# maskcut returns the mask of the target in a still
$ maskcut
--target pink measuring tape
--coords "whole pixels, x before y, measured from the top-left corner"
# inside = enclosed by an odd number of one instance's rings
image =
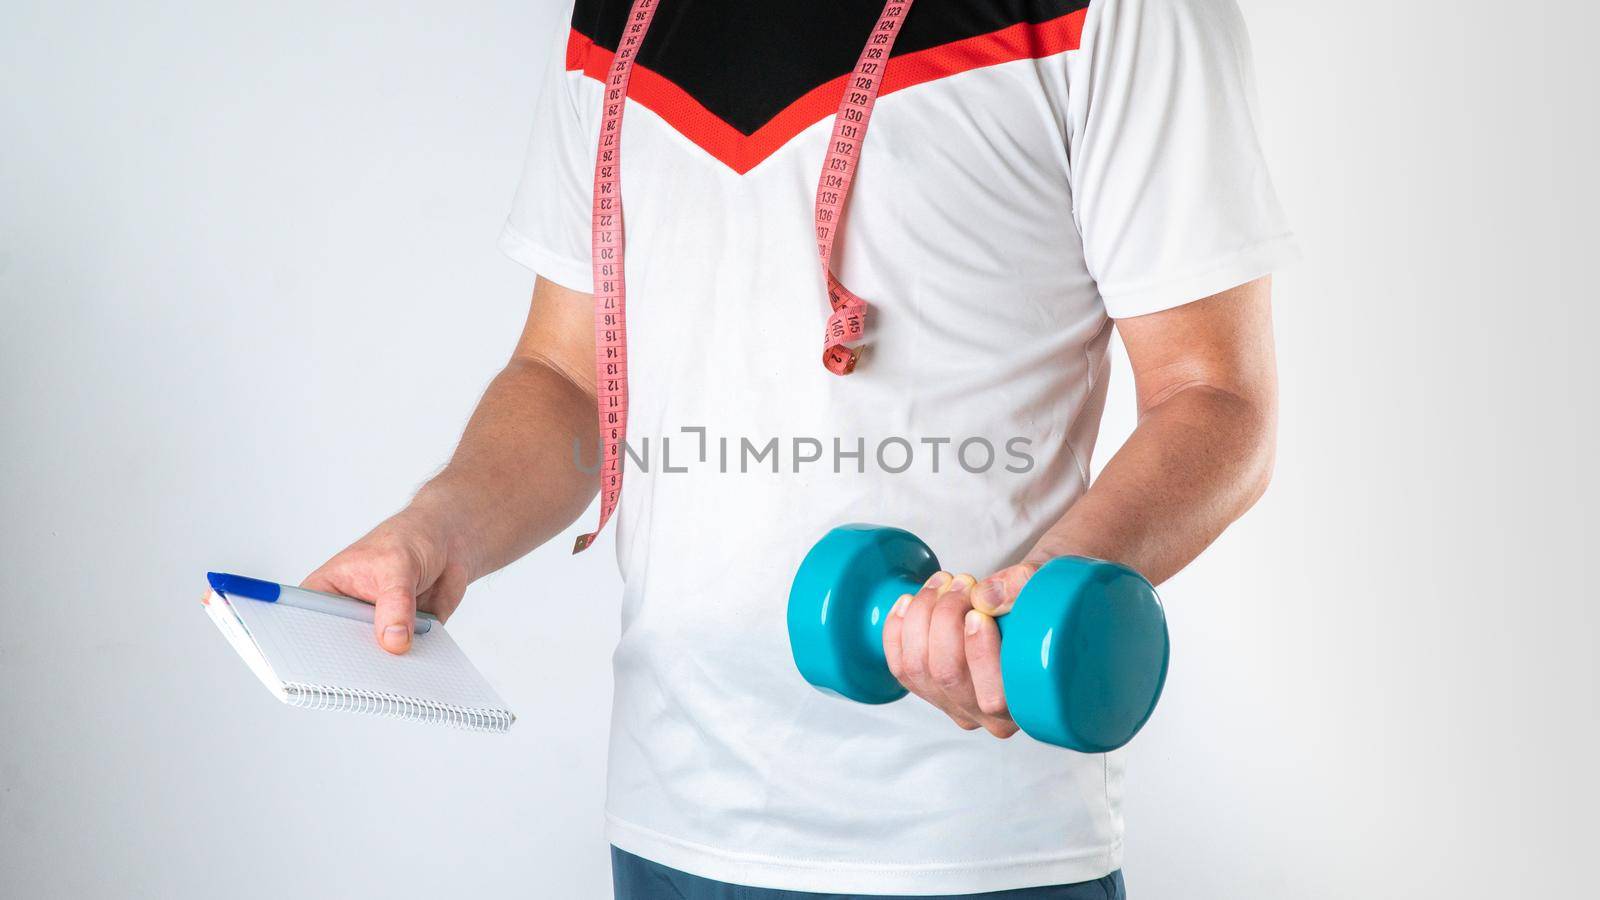
[[[637,53],[661,0],[633,0],[604,87],[594,181],[591,254],[594,286],[598,418],[602,452],[600,475],[601,509],[597,529],[576,539],[573,553],[588,549],[615,511],[622,487],[622,451],[626,436],[628,397],[625,309],[624,233],[620,178],[621,129],[628,85]],[[893,45],[913,0],[888,0],[846,84],[835,119],[815,199],[815,225],[818,255],[832,312],[826,323],[822,361],[828,371],[839,376],[851,373],[859,360],[859,348],[851,345],[864,335],[867,304],[835,278],[829,265],[871,115]]]

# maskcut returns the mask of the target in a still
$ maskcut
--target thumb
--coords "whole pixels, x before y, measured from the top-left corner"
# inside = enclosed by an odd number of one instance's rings
[[[395,654],[405,653],[411,644],[413,624],[416,610],[416,598],[411,590],[397,586],[380,591],[374,599],[375,612],[374,619],[375,635],[380,645],[389,652]]]
[[[1000,616],[1010,612],[1019,593],[1039,567],[1036,563],[1021,563],[992,574],[976,585],[971,594],[972,604],[975,609],[992,617]]]

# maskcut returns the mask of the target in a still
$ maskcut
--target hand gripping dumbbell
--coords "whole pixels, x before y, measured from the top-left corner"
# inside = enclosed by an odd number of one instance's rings
[[[1024,732],[1043,742],[1087,753],[1105,752],[1126,745],[1147,721],[1160,697],[1168,664],[1169,644],[1163,609],[1152,585],[1132,569],[1115,563],[1078,557],[1061,557],[1044,564],[1026,584],[1009,614],[999,617],[1002,679],[1011,717]],[[882,646],[882,628],[899,596],[917,593],[940,566],[933,552],[918,537],[898,528],[848,524],[832,530],[810,550],[795,575],[786,612],[793,659],[804,678],[818,689],[864,703],[880,704],[894,701],[908,693],[890,672]]]

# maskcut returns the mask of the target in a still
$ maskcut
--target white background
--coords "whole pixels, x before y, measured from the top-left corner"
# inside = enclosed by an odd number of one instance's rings
[[[199,611],[203,571],[216,568],[295,580],[394,508],[437,466],[518,332],[532,276],[498,255],[494,242],[516,180],[543,54],[565,13],[557,3],[2,2],[0,31],[0,895],[8,897],[606,897],[610,889],[599,807],[618,587],[609,544],[572,559],[565,538],[474,588],[451,630],[522,716],[511,736],[496,738],[280,707],[254,681]],[[1132,750],[1126,871],[1134,898],[1573,897],[1592,890],[1597,741],[1593,560],[1596,212],[1594,11],[1585,5],[1464,0],[1350,6],[1310,0],[1247,0],[1274,173],[1307,258],[1276,281],[1284,408],[1278,479],[1262,504],[1165,590],[1177,650],[1164,705]],[[1132,425],[1121,361],[1101,461]]]

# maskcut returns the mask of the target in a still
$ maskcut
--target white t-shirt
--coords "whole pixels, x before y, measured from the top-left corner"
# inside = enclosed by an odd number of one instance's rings
[[[639,56],[623,130],[630,378],[629,443],[645,463],[628,465],[616,527],[624,589],[609,764],[608,838],[624,850],[710,879],[791,890],[891,894],[966,893],[1095,879],[1121,866],[1123,754],[1082,755],[1019,736],[1007,741],[964,731],[917,698],[874,707],[819,693],[796,672],[786,637],[785,602],[797,563],[831,526],[863,521],[904,527],[926,539],[948,569],[981,576],[1018,560],[1084,491],[1103,402],[1111,318],[1151,314],[1254,280],[1286,261],[1293,247],[1258,145],[1248,38],[1234,0],[918,0],[909,13],[872,118],[833,266],[841,281],[871,304],[867,355],[854,375],[834,377],[820,363],[827,304],[812,233],[814,193],[842,83],[883,5],[877,0],[832,3],[664,0]],[[507,254],[563,286],[590,291],[590,208],[601,86],[628,0],[581,0],[542,86],[525,173],[501,241]]]

